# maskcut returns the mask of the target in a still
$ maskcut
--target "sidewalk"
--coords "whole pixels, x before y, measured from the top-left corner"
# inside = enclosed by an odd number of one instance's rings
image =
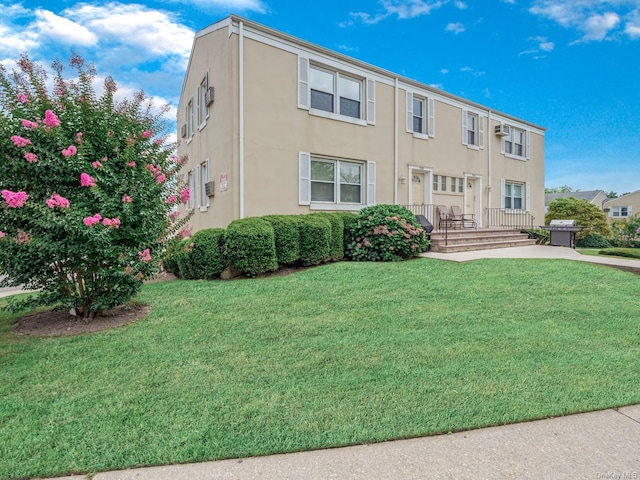
[[[352,480],[425,479],[640,479],[640,405],[620,408],[437,436],[299,453],[170,466],[153,467],[101,473],[94,476],[93,480],[305,480],[348,479]],[[84,480],[85,476],[72,476],[60,480]]]
[[[640,405],[612,409],[436,436],[306,452],[189,464],[152,467],[97,473],[92,480],[310,480],[341,479],[360,480],[405,479],[572,479],[640,480]],[[582,255],[573,249],[545,246],[530,246],[446,254],[427,252],[420,256],[459,262],[488,258],[554,258],[590,262],[640,273],[640,261]],[[84,474],[51,480],[86,480]]]

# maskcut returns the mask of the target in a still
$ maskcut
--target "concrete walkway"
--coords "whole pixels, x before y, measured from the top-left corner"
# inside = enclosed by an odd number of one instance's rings
[[[436,436],[306,452],[191,464],[152,467],[99,473],[92,480],[304,480],[347,479],[354,480],[411,479],[612,479],[640,480],[640,405],[612,409]],[[528,246],[483,251],[443,254],[428,252],[421,256],[460,262],[486,258],[558,258],[595,263],[640,273],[640,261],[582,255],[572,249],[546,246]],[[54,480],[77,480],[87,478],[83,474]]]

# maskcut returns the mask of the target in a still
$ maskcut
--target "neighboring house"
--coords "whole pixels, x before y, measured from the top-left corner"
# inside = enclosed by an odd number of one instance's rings
[[[193,194],[186,208],[196,210],[191,221],[194,231],[209,227],[224,227],[234,219],[269,214],[301,214],[313,211],[358,210],[367,205],[386,203],[415,206],[414,211],[432,216],[433,205],[460,206],[465,213],[475,214],[479,226],[489,226],[489,211],[536,219],[537,224],[544,223],[544,128],[291,36],[236,16],[231,16],[196,33],[180,100],[178,115],[179,154],[189,156],[183,171]]]
[[[636,190],[635,192],[629,193],[617,198],[606,201],[604,205],[604,210],[607,215],[609,221],[611,222],[615,220],[625,220],[635,215],[640,214],[640,190]]]
[[[545,194],[545,214],[548,210],[549,204],[553,201],[559,198],[575,198],[580,200],[584,200],[596,206],[602,211],[604,208],[604,204],[608,198],[605,192],[601,190],[595,190],[591,191],[587,191],[565,192],[561,193]]]

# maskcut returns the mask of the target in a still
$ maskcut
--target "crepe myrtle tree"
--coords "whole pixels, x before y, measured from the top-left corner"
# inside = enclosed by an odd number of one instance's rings
[[[184,160],[173,154],[174,146],[166,142],[163,117],[167,107],[156,107],[141,91],[131,99],[115,100],[116,84],[110,76],[105,79],[101,95],[95,92],[96,70],[79,56],[73,55],[68,62],[75,78],[65,79],[63,65],[56,60],[48,71],[23,54],[11,72],[0,66],[0,276],[5,276],[0,286],[24,286],[38,291],[36,295],[10,303],[9,308],[17,309],[38,305],[53,305],[70,310],[71,314],[88,322],[102,311],[125,303],[138,292],[144,280],[159,272],[164,245],[185,230],[188,217],[178,218],[177,204],[188,200],[190,192],[179,179],[178,172]]]

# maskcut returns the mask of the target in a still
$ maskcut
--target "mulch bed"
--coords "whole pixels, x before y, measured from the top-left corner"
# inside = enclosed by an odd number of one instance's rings
[[[69,336],[106,330],[130,323],[147,316],[151,309],[146,305],[132,303],[128,305],[119,306],[105,312],[101,315],[88,322],[75,318],[66,311],[49,311],[28,315],[17,320],[13,325],[14,331],[22,335],[41,336],[51,337],[56,336]]]

